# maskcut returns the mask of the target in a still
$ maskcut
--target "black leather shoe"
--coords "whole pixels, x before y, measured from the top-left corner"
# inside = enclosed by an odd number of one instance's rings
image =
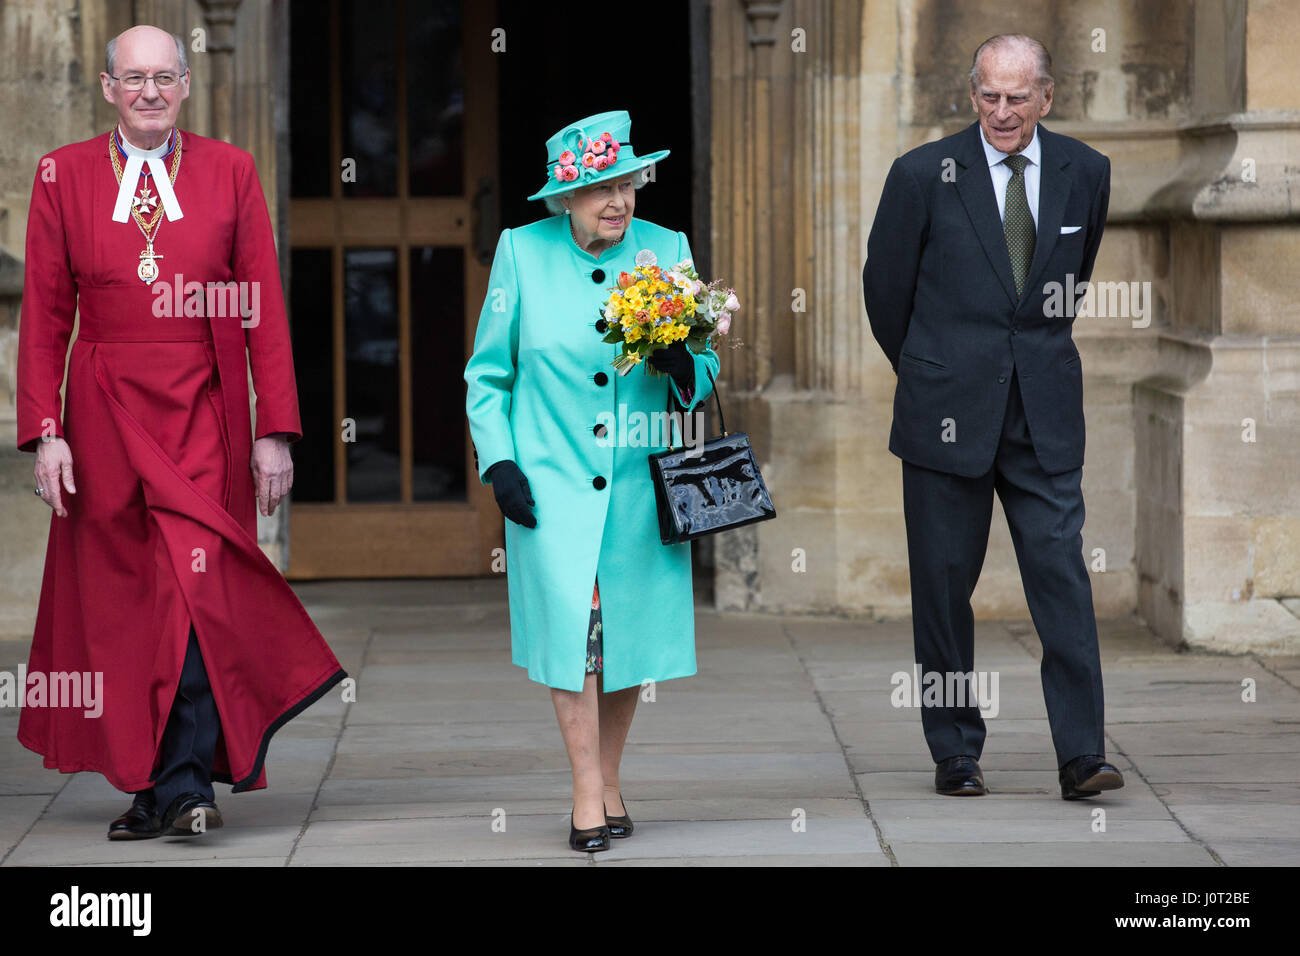
[[[161,829],[163,834],[169,836],[194,836],[223,826],[221,814],[214,802],[196,792],[181,793],[174,799],[162,816]]]
[[[610,827],[605,824],[591,829],[578,830],[574,825],[571,811],[571,831],[569,837],[569,844],[572,849],[577,851],[596,852],[609,849]]]
[[[1059,770],[1059,777],[1063,800],[1073,800],[1097,795],[1102,791],[1122,788],[1124,784],[1121,772],[1099,755],[1084,755],[1072,759]]]
[[[943,759],[936,765],[935,780],[935,791],[942,795],[965,796],[983,795],[987,793],[982,773],[976,758],[968,755],[959,755]]]
[[[625,838],[630,836],[634,829],[633,823],[628,815],[626,815],[626,805],[624,804],[625,815],[619,816],[612,816],[606,813],[606,823],[609,829],[609,834],[611,838]],[[622,800],[620,792],[620,801]]]
[[[161,824],[157,812],[154,795],[151,791],[145,791],[135,795],[131,808],[110,823],[107,837],[111,840],[131,840],[155,838],[161,834]]]

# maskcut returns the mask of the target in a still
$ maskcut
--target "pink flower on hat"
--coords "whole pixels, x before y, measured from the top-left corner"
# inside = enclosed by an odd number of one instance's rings
[[[574,165],[568,165],[563,167],[563,175],[564,181],[571,182],[577,179],[579,175],[579,169]]]
[[[585,152],[582,158],[582,162],[584,166],[591,167],[594,165],[595,158],[594,154],[590,152]]]
[[[561,165],[570,165],[574,163],[576,158],[574,153],[570,150],[564,150],[559,155],[558,160]]]
[[[593,165],[597,171],[604,170],[609,164],[609,160],[607,156],[601,155],[595,158]]]
[[[557,181],[564,181],[563,166],[558,164],[553,168],[554,176]]]
[[[598,156],[604,153],[606,149],[606,142],[603,140],[596,140],[591,143],[590,151],[594,154]]]

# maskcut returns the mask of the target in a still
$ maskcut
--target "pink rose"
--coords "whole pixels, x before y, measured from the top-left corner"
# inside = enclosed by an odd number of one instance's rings
[[[728,296],[724,305],[724,308],[730,312],[733,312],[739,309],[739,302],[733,291]]]
[[[575,154],[570,150],[564,150],[559,155],[558,160],[561,165],[570,165],[574,163],[576,159]]]
[[[563,168],[561,165],[557,164],[554,168],[554,175],[557,181],[562,181],[564,180]]]
[[[580,137],[577,143],[577,146],[580,150],[584,148],[584,139]]]
[[[584,166],[591,167],[594,165],[595,157],[591,152],[585,152],[582,158],[582,162]]]
[[[731,313],[725,313],[717,322],[717,332],[720,334],[727,334],[729,330],[731,319]]]
[[[597,140],[592,142],[590,151],[594,154],[599,155],[603,154],[606,149],[606,143],[602,140]]]
[[[575,180],[579,177],[579,172],[576,166],[572,165],[564,166],[564,180],[570,182]]]
[[[606,143],[612,142],[612,135],[608,132],[602,133],[600,138]]]
[[[607,157],[602,155],[596,157],[593,164],[594,168],[599,171],[603,170],[607,167],[608,163]]]
[[[620,143],[616,140],[609,136],[609,134],[604,134],[607,140],[608,148],[616,150],[620,147]]]

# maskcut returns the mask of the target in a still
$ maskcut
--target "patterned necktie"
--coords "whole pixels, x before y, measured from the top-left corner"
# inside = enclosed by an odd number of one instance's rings
[[[1036,237],[1035,224],[1027,203],[1025,187],[1024,170],[1029,161],[1022,155],[1013,155],[1004,159],[1003,163],[1013,171],[1006,190],[1005,200],[1004,231],[1013,272],[1017,296],[1022,294],[1033,256]]]

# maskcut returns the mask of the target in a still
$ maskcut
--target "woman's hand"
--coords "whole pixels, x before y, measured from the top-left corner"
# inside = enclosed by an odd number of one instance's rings
[[[513,460],[503,460],[494,464],[487,470],[486,475],[492,485],[498,506],[505,517],[525,527],[532,528],[536,526],[536,519],[530,507],[535,505],[527,480]]]
[[[657,370],[669,374],[673,379],[679,390],[684,393],[693,389],[695,377],[693,355],[682,341],[677,341],[665,348],[656,350],[650,354],[646,361]]]

